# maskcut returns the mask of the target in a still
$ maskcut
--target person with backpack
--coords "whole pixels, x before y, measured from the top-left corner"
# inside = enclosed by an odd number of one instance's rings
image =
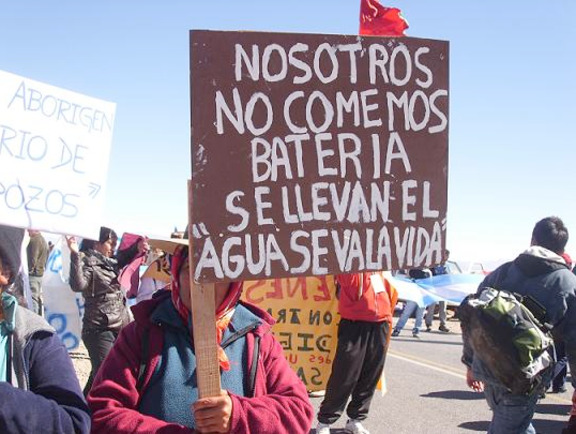
[[[568,241],[568,231],[561,219],[557,217],[547,217],[536,223],[532,233],[531,246],[513,261],[503,265],[487,276],[479,287],[476,302],[480,304],[485,294],[495,294],[501,289],[507,301],[501,306],[511,306],[516,299],[523,300],[523,306],[531,307],[529,315],[524,308],[514,310],[514,320],[525,326],[523,332],[533,343],[538,335],[544,351],[540,368],[532,367],[533,388],[523,389],[503,384],[503,380],[515,372],[508,371],[506,376],[501,373],[514,368],[514,363],[494,363],[498,358],[512,352],[520,341],[507,340],[502,328],[498,337],[492,337],[486,322],[462,320],[471,303],[466,299],[458,310],[462,324],[464,349],[462,360],[467,366],[466,384],[474,390],[484,391],[485,397],[494,414],[488,432],[494,434],[523,433],[532,434],[536,432],[531,423],[538,398],[549,386],[553,370],[553,346],[547,333],[537,330],[536,323],[551,329],[554,340],[564,341],[572,373],[576,371],[576,279],[561,256]],[[490,291],[484,288],[495,288]],[[501,328],[506,326],[501,322]]]
[[[171,290],[160,291],[152,299],[142,301],[133,307],[134,321],[123,329],[95,378],[88,400],[92,413],[92,433],[188,433],[199,432],[222,433],[263,433],[308,434],[312,422],[313,408],[308,398],[305,386],[288,364],[281,347],[271,331],[274,320],[268,313],[251,304],[241,301],[242,282],[215,283],[216,327],[222,390],[218,396],[199,399],[195,349],[193,340],[188,251],[187,240],[173,239],[160,246],[155,244],[157,240],[150,240],[151,247],[160,247],[173,255],[171,259]],[[165,246],[170,243],[174,246],[170,249]]]

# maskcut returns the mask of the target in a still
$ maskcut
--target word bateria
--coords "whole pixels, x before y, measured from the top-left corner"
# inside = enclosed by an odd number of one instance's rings
[[[397,263],[399,268],[418,266],[431,261],[433,256],[439,261],[442,247],[442,230],[439,222],[434,222],[431,233],[424,227],[407,226],[403,231],[397,226],[384,226],[377,230],[368,228],[363,230],[352,229],[338,230],[319,229],[310,231],[296,230],[290,234],[290,255],[298,255],[302,261],[296,266],[289,266],[286,256],[273,233],[263,234],[246,234],[242,236],[233,236],[226,239],[220,248],[216,247],[210,236],[203,239],[203,248],[195,270],[195,277],[197,281],[205,273],[211,273],[219,279],[225,278],[234,279],[246,272],[256,275],[272,276],[273,271],[278,274],[277,267],[289,274],[300,274],[319,275],[328,274],[328,269],[322,265],[330,252],[336,255],[340,270],[345,273],[353,270],[374,270],[391,269],[393,263]]]

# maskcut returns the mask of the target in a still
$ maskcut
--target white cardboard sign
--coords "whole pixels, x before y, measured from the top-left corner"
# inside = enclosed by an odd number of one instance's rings
[[[97,237],[101,222],[100,215],[103,208],[106,179],[116,104],[100,100],[2,71],[0,71],[0,223],[18,227],[31,228],[57,233],[71,234],[89,238]]]

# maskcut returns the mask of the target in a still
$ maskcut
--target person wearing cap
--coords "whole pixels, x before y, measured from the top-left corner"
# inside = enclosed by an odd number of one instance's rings
[[[44,319],[32,311],[18,305],[15,297],[8,292],[15,279],[18,268],[11,258],[9,250],[5,244],[0,244],[0,433],[90,433],[90,413],[68,353],[55,331]]]
[[[151,245],[173,253],[171,264],[171,291],[160,291],[152,300],[145,300],[133,307],[135,321],[124,328],[98,373],[88,397],[92,415],[93,433],[142,433],[159,432],[182,433],[200,432],[223,433],[308,433],[312,422],[313,408],[307,396],[306,389],[283,355],[282,348],[270,331],[274,321],[268,313],[248,303],[239,300],[242,289],[242,282],[215,283],[216,327],[222,390],[218,396],[199,399],[196,372],[196,358],[193,341],[187,240],[172,240],[172,251],[165,245],[155,245],[154,240],[150,240]]]

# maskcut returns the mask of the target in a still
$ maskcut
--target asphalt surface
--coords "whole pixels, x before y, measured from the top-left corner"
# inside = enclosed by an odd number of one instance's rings
[[[451,319],[448,323],[451,333],[442,333],[437,330],[439,323],[435,319],[433,332],[420,332],[420,338],[413,338],[411,332],[412,320],[397,338],[393,338],[385,366],[387,391],[383,396],[378,390],[372,402],[369,418],[364,424],[371,434],[428,434],[475,433],[487,431],[491,414],[482,393],[476,393],[467,388],[465,381],[465,369],[460,360],[462,348],[460,332],[457,321]],[[568,391],[562,394],[549,394],[538,403],[533,422],[534,426],[539,434],[559,434],[567,421],[571,403],[572,387],[567,383]],[[347,417],[343,415],[340,420],[333,425],[331,430],[333,434],[346,433],[343,429]],[[323,398],[310,398],[317,410]],[[316,421],[315,419],[311,433],[315,433]]]

